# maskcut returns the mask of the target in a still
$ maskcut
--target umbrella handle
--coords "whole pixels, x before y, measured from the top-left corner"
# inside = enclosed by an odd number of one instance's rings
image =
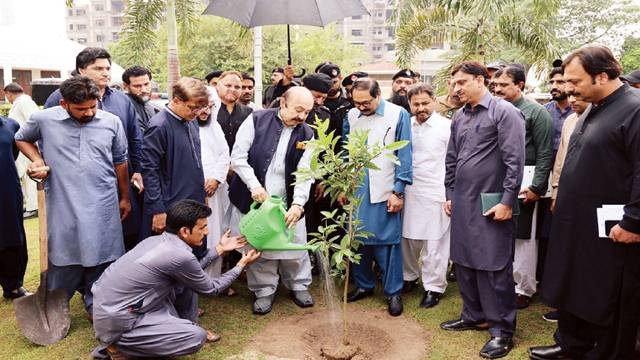
[[[47,215],[45,195],[44,188],[44,182],[40,180],[37,184],[38,218],[39,223],[40,261],[40,267],[41,275],[46,273],[48,269],[48,243],[47,220]]]

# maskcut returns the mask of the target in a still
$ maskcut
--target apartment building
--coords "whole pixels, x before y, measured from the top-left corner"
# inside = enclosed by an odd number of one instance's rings
[[[106,47],[110,42],[118,40],[120,31],[123,23],[123,15],[125,4],[125,0],[91,0],[85,3],[79,3],[71,9],[67,9],[66,20],[66,32],[69,39],[87,46]]]

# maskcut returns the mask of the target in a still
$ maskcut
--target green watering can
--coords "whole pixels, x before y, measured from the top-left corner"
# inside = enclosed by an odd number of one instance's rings
[[[240,220],[239,227],[240,233],[245,236],[249,244],[258,251],[279,251],[310,250],[315,251],[318,246],[312,245],[302,245],[293,243],[294,233],[294,229],[287,229],[284,218],[286,213],[283,200],[277,196],[272,196],[261,204],[253,202],[248,213]]]

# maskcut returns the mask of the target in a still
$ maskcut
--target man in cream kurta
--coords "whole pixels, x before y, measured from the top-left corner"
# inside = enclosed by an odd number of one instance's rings
[[[412,145],[413,183],[405,187],[405,203],[403,217],[403,236],[402,243],[403,265],[403,282],[414,283],[422,275],[422,282],[425,292],[420,305],[426,309],[437,305],[447,286],[446,275],[450,249],[450,220],[442,208],[446,199],[444,183],[445,173],[445,159],[450,133],[451,121],[435,112],[436,99],[431,86],[421,83],[410,88],[408,94],[409,102],[412,114],[411,123]]]
[[[247,117],[239,128],[231,156],[231,165],[235,173],[230,185],[231,214],[230,221],[233,233],[238,233],[237,227],[241,217],[246,213],[252,200],[260,203],[266,200],[268,196],[279,196],[286,202],[288,210],[284,220],[295,233],[294,243],[306,244],[306,226],[303,218],[304,206],[308,199],[312,180],[294,186],[295,178],[294,172],[300,168],[309,167],[311,153],[309,149],[305,150],[302,144],[313,137],[313,131],[304,121],[313,107],[313,98],[308,89],[300,87],[293,87],[286,92],[281,101],[280,107],[256,111]],[[313,306],[313,300],[307,289],[311,282],[311,267],[308,251],[265,251],[260,259],[251,265],[247,271],[248,288],[257,296],[252,309],[255,314],[264,315],[271,311],[279,279],[290,290],[294,302],[301,307]]]

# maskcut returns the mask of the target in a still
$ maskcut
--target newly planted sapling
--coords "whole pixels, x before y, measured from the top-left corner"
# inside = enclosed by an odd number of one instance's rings
[[[296,172],[297,183],[315,179],[317,184],[323,191],[325,196],[329,196],[333,204],[337,201],[344,204],[341,209],[321,212],[324,224],[315,229],[310,229],[311,243],[318,245],[325,259],[330,259],[331,276],[339,277],[344,281],[343,292],[343,344],[348,345],[347,312],[347,294],[349,286],[349,269],[351,263],[359,263],[361,257],[357,250],[368,235],[363,229],[358,219],[358,209],[363,199],[358,194],[358,188],[362,184],[367,171],[379,169],[372,161],[380,156],[386,156],[398,165],[399,161],[394,152],[407,145],[409,141],[399,141],[384,145],[367,143],[368,131],[352,131],[344,141],[332,131],[328,132],[329,120],[320,120],[316,118],[316,138],[307,142],[305,146],[312,150],[310,165],[309,169],[301,169]]]

